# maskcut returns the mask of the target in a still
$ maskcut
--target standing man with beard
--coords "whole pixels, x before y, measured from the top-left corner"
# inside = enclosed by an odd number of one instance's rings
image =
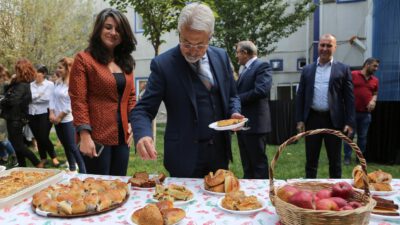
[[[134,109],[130,120],[132,124],[137,153],[144,159],[157,159],[157,153],[152,136],[151,122],[155,117],[161,102],[165,103],[167,114],[167,121],[164,139],[164,165],[172,177],[193,177],[202,178],[211,171],[219,169],[228,169],[229,161],[232,157],[231,148],[231,139],[229,131],[214,131],[208,127],[209,123],[228,118],[244,118],[240,113],[240,100],[236,92],[236,87],[228,55],[224,49],[208,46],[213,33],[215,20],[213,13],[209,7],[200,3],[191,3],[184,7],[178,19],[179,45],[158,56],[152,60],[150,67],[151,71],[146,88],[146,91]]]
[[[352,77],[354,88],[355,103],[356,115],[356,121],[355,132],[349,137],[352,139],[354,138],[354,134],[357,133],[357,144],[365,157],[366,149],[367,137],[370,121],[371,123],[371,112],[375,109],[378,91],[378,79],[373,74],[378,70],[379,64],[379,60],[374,58],[368,58],[364,63],[362,70],[352,71]],[[349,165],[351,160],[351,156],[352,150],[350,146],[345,143],[344,146],[344,164]]]
[[[305,66],[302,71],[296,98],[296,112],[297,130],[300,132],[317,129],[324,128],[339,130],[350,136],[352,134],[355,121],[354,99],[352,79],[351,74],[350,67],[333,59],[333,55],[336,50],[336,38],[331,34],[323,34],[320,38],[318,46],[318,52],[319,56],[316,62]],[[317,178],[317,173],[319,156],[322,145],[322,141],[324,141],[329,163],[329,174],[330,178],[341,178],[342,173],[341,156],[341,149],[342,143],[340,138],[330,134],[318,134],[305,137],[306,155],[306,178]]]

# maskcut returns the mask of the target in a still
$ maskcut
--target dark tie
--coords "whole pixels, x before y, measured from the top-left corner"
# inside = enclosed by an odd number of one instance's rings
[[[209,73],[212,71],[207,71],[202,65],[201,59],[194,63],[195,65],[196,70],[197,74],[202,82],[209,91],[213,85],[213,81],[210,76],[213,76]]]

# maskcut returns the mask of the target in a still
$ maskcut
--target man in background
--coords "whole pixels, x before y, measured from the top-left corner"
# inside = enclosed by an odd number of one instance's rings
[[[257,58],[257,47],[250,41],[240,41],[236,47],[236,55],[238,62],[242,67],[237,83],[238,94],[240,98],[242,109],[242,114],[249,119],[248,124],[249,130],[242,130],[237,132],[240,153],[245,179],[268,179],[268,159],[266,153],[267,133],[271,131],[271,123],[269,105],[269,100],[272,83],[271,67],[268,63],[262,61]]]
[[[366,150],[367,136],[369,127],[371,120],[371,112],[375,109],[377,97],[378,89],[378,78],[373,75],[378,70],[379,64],[379,60],[374,58],[369,58],[364,62],[362,70],[352,71],[352,77],[354,88],[355,103],[356,115],[356,121],[355,132],[349,137],[352,139],[354,138],[354,134],[357,133],[357,144],[365,157]],[[346,142],[344,145],[344,165],[350,165],[351,157],[352,149]]]
[[[331,34],[325,34],[320,37],[318,48],[319,57],[316,62],[305,66],[302,71],[296,98],[296,114],[297,128],[298,132],[302,132],[321,128],[326,128],[340,130],[349,136],[352,133],[355,122],[354,97],[351,73],[349,66],[337,61],[332,58],[336,50],[336,38]],[[328,134],[319,134],[305,137],[306,153],[306,178],[317,178],[318,162],[323,139],[324,140],[329,162],[329,174],[330,178],[341,178],[342,171],[341,164],[341,150],[342,142],[338,137]]]

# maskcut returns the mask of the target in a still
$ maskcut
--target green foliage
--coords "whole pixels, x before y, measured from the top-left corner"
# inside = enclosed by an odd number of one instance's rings
[[[143,33],[148,39],[151,43],[153,47],[155,52],[156,57],[159,53],[159,47],[166,41],[161,38],[162,34],[169,32],[177,27],[177,19],[179,15],[180,11],[185,5],[186,1],[182,0],[162,0],[164,1],[156,0],[108,0],[111,6],[115,6],[122,11],[126,11],[126,9],[129,5],[133,7],[138,14],[142,17],[143,25],[144,32]]]
[[[246,40],[250,40],[254,42],[258,48],[259,55],[265,55],[271,52],[276,48],[273,44],[295,32],[298,28],[304,24],[308,16],[315,10],[315,6],[312,0],[296,0],[292,1],[272,0],[205,0],[213,9],[217,14],[214,38],[213,39],[213,44],[226,49],[237,71],[238,68],[237,61],[235,55],[235,46],[239,41]]]
[[[88,35],[93,19],[92,1],[70,0],[10,0],[8,1],[0,1],[0,37],[0,63],[12,70],[14,64],[17,59],[22,57],[27,58],[35,64],[40,63],[46,64],[51,68],[55,67],[58,60],[63,57],[68,56],[73,56],[76,52],[84,49],[87,45]]]

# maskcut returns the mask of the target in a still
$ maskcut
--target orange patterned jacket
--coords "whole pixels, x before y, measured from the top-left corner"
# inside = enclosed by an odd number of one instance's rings
[[[99,63],[87,52],[81,52],[76,55],[71,71],[69,87],[69,93],[71,100],[72,112],[74,119],[74,125],[77,127],[91,128],[91,135],[93,140],[105,145],[118,145],[118,126],[117,121],[118,99],[118,94],[116,80],[107,66]],[[122,96],[120,109],[123,128],[125,135],[125,142],[128,138],[128,115],[135,105],[136,101],[133,72],[130,74],[124,74],[126,79],[125,89]]]

